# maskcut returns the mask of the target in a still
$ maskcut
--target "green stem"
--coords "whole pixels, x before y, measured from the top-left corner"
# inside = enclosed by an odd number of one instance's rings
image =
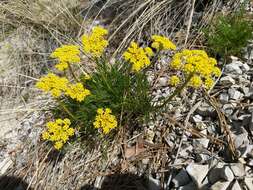
[[[76,121],[78,120],[75,118],[75,117],[68,109],[60,100],[57,100],[57,101],[59,104],[70,117]]]
[[[165,100],[162,104],[155,107],[155,109],[159,109],[163,107],[168,103],[177,95],[186,87],[188,83],[191,79],[194,73],[193,73],[189,74],[189,75],[183,84],[177,88],[176,89],[173,94],[172,94],[166,99]]]

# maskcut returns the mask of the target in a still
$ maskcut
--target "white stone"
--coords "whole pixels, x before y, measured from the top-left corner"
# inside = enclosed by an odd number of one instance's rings
[[[221,93],[219,97],[221,103],[223,104],[227,103],[229,99],[229,95],[226,93]]]
[[[248,64],[244,63],[244,65],[243,63],[241,67],[242,71],[246,72],[250,70],[250,68]]]
[[[237,180],[236,180],[233,185],[231,189],[232,190],[242,190],[242,189],[239,184]]]
[[[230,167],[235,177],[244,177],[246,175],[244,165],[241,163],[234,163],[230,164]]]
[[[230,184],[230,182],[222,182],[220,181],[211,186],[210,190],[227,190],[227,189]]]
[[[230,76],[224,76],[226,77],[222,77],[220,80],[220,84],[223,85],[231,85],[235,84],[235,80]]]
[[[245,183],[249,190],[253,190],[253,177],[248,178],[247,176],[244,180]]]
[[[242,74],[242,69],[241,71],[240,66],[243,64],[239,61],[235,61],[231,63],[226,65],[225,68],[225,72],[232,74]]]
[[[205,184],[202,184],[203,179],[205,178],[209,170],[209,166],[207,165],[202,165],[194,163],[190,163],[186,168],[186,170],[191,177],[192,179],[199,188]]]
[[[168,81],[167,77],[160,77],[158,81],[159,81],[160,86],[168,86]]]
[[[230,88],[228,91],[228,92],[230,99],[237,100],[239,100],[242,96],[241,92],[233,88]]]

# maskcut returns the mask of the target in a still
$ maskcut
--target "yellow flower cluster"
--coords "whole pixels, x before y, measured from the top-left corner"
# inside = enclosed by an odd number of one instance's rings
[[[157,35],[153,35],[152,37],[153,43],[152,41],[151,47],[152,47],[158,50],[174,50],[176,49],[176,45],[172,42],[166,37]]]
[[[70,96],[73,99],[75,99],[80,102],[84,100],[85,97],[91,94],[89,90],[84,88],[82,84],[83,83],[77,83],[75,84],[70,84],[66,90],[66,95]]]
[[[90,35],[83,35],[82,38],[83,49],[85,53],[89,54],[94,57],[100,57],[103,53],[105,49],[108,45],[108,41],[105,38],[105,37],[108,33],[109,32],[105,29],[99,26],[95,26],[97,27],[93,27],[92,32]]]
[[[74,45],[63,45],[55,50],[51,55],[52,58],[57,58],[59,61],[60,62],[56,65],[55,66],[58,70],[62,71],[68,68],[68,64],[75,63],[81,62],[80,61],[80,54],[79,47]]]
[[[172,86],[177,86],[180,82],[180,81],[179,77],[174,75],[174,76],[171,77],[169,81],[169,84]]]
[[[51,93],[52,96],[57,98],[58,97],[62,95],[64,93],[69,96],[73,99],[75,99],[80,102],[84,100],[85,97],[91,94],[89,90],[84,88],[84,87],[81,83],[71,84],[66,77],[59,77],[56,75],[52,73],[49,73],[49,74],[39,79],[40,80],[36,83],[36,87],[42,90],[42,91]]]
[[[180,52],[179,52],[174,55],[170,64],[170,67],[176,70],[181,71],[187,76],[192,75],[193,75],[191,79],[190,80],[188,85],[194,87],[194,88],[198,88],[202,86],[203,83],[206,89],[211,88],[214,82],[213,79],[214,77],[218,77],[222,74],[221,73],[220,69],[215,65],[217,65],[217,61],[213,58],[208,57],[207,53],[205,51],[201,50],[184,50]]]
[[[101,128],[104,134],[108,134],[109,133],[111,129],[113,129],[117,127],[117,121],[115,116],[110,113],[112,113],[111,109],[108,108],[104,109],[100,108],[98,109],[97,110],[97,114],[95,120],[95,122],[93,124],[95,128]]]
[[[130,47],[129,46],[126,52],[124,52],[123,56],[125,60],[130,62],[132,65],[132,71],[138,72],[140,70],[150,65],[151,62],[150,61],[149,57],[153,56],[153,53],[152,49],[148,47],[144,48],[139,47],[136,42],[131,42]]]
[[[42,133],[42,136],[43,140],[48,140],[54,143],[54,147],[58,150],[62,148],[64,144],[68,141],[70,137],[74,135],[74,129],[70,127],[71,123],[69,119],[65,118],[64,120],[60,119],[58,119],[54,122],[48,122],[46,126],[47,126],[47,130]]]
[[[66,91],[67,87],[69,82],[67,78],[63,77],[59,77],[56,75],[52,73],[49,73],[49,74],[39,79],[40,80],[36,83],[36,87],[44,91],[45,92],[50,92],[53,97],[57,97],[61,96],[62,93]]]

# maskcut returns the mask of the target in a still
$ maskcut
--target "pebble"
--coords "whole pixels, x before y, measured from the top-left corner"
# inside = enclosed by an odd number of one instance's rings
[[[242,96],[241,92],[233,88],[230,88],[228,91],[228,92],[230,99],[237,100],[239,100]]]
[[[235,80],[230,76],[224,76],[226,77],[222,77],[220,80],[220,84],[223,85],[234,85],[235,84]]]
[[[229,95],[226,93],[221,93],[219,97],[220,102],[223,104],[227,103],[229,99]]]
[[[232,163],[231,165],[230,163],[230,168],[232,171],[235,177],[239,177],[241,178],[245,176],[246,175],[244,165],[241,163]]]
[[[174,185],[174,187],[178,187],[186,185],[190,183],[191,181],[191,179],[186,170],[184,168],[182,169],[181,169],[179,173],[173,178],[172,182]]]
[[[223,107],[224,113],[225,111],[226,116],[229,116],[233,114],[234,106],[231,104],[224,104]]]
[[[187,173],[188,173],[196,184],[198,188],[199,188],[205,184],[202,184],[202,182],[206,176],[209,170],[209,166],[207,165],[202,165],[195,163],[190,163],[186,168]]]
[[[245,184],[248,188],[250,190],[252,190],[253,188],[253,177],[248,178],[247,176],[244,180]]]
[[[218,165],[218,166],[210,171],[208,177],[209,183],[213,184],[222,179],[226,181],[231,181],[235,178],[234,177],[232,170],[228,167],[230,166],[226,166],[226,165],[222,167]]]
[[[233,185],[231,189],[232,190],[242,190],[242,189],[239,184],[237,180],[236,180]]]
[[[168,86],[168,81],[167,77],[160,77],[158,81],[159,81],[160,86]]]
[[[188,184],[177,189],[180,190],[192,190],[199,189],[195,186],[197,185],[193,182],[192,182]]]
[[[220,181],[211,186],[210,190],[227,190],[227,189],[230,184],[230,182],[224,182]]]
[[[204,102],[205,103],[203,103],[197,108],[196,113],[198,113],[200,115],[205,117],[206,116],[214,117],[216,114],[216,113],[213,107],[208,104]]]
[[[250,68],[248,64],[245,63],[241,65],[241,68],[243,72],[246,72],[250,70]]]
[[[239,61],[235,61],[231,63],[226,65],[225,68],[225,72],[233,74],[242,74],[242,70],[240,68],[241,65],[242,67],[243,63]]]
[[[6,174],[4,173],[14,164],[10,157],[5,157],[5,158],[0,164],[0,175]]]

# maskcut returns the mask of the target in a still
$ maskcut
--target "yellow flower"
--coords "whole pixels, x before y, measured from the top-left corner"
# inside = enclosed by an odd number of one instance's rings
[[[66,95],[70,96],[73,99],[75,99],[80,102],[84,100],[85,97],[91,94],[89,90],[84,88],[82,84],[83,83],[77,83],[75,84],[70,84],[66,90]]]
[[[149,47],[145,47],[144,50],[147,56],[151,57],[155,55],[154,54],[153,50]]]
[[[199,88],[201,86],[202,82],[201,78],[198,76],[194,75],[191,79],[189,83],[189,85],[195,88]]]
[[[108,134],[111,130],[117,127],[117,121],[115,116],[110,113],[112,113],[111,109],[107,108],[106,109],[100,108],[97,109],[97,114],[95,118],[95,122],[93,124],[95,128],[101,128],[104,134]]]
[[[146,67],[150,65],[150,60],[147,55],[144,49],[138,46],[137,43],[133,42],[131,42],[130,46],[127,50],[123,55],[124,59],[132,64],[132,71],[137,72]]]
[[[103,53],[105,49],[108,45],[108,41],[105,38],[105,37],[108,33],[109,32],[105,29],[99,26],[97,26],[92,29],[92,33],[89,35],[83,35],[82,38],[83,49],[85,53],[89,54],[94,57],[100,57]]]
[[[175,75],[171,77],[169,81],[169,84],[172,86],[177,86],[180,82],[180,80],[178,76]]]
[[[79,47],[74,45],[62,45],[62,46],[56,49],[51,55],[52,58],[56,58],[60,61],[59,62],[55,67],[59,70],[62,71],[68,68],[68,64],[75,63],[81,62],[80,61],[80,54]]]
[[[36,83],[36,87],[44,91],[45,92],[49,92],[54,97],[59,97],[67,88],[69,81],[64,77],[59,77],[52,73],[49,73],[49,74],[39,79],[40,80]]]
[[[204,87],[206,88],[211,85],[212,81],[212,78],[217,77],[221,75],[221,72],[219,68],[214,65],[217,65],[217,61],[213,58],[209,57],[208,56],[206,52],[202,50],[189,50],[185,49],[187,50],[183,50],[180,52],[175,54],[172,59],[170,66],[173,69],[177,69],[179,73],[181,71],[185,76],[189,76],[189,74],[193,74],[194,75],[192,79],[191,80],[189,85],[196,88],[200,87],[203,83],[205,83]],[[204,80],[208,78],[207,82]]]
[[[67,62],[61,62],[55,65],[56,70],[57,68],[59,71],[63,71],[69,67]]]
[[[175,44],[173,43],[167,38],[163,36],[155,35],[152,36],[153,43],[150,45],[154,48],[160,50],[175,50],[176,48]]]
[[[209,78],[206,78],[205,81],[205,86],[208,90],[209,89],[213,86],[214,82],[213,79]]]
[[[70,120],[67,118],[63,119],[65,120],[59,119],[55,120],[57,121],[52,122],[48,122],[46,126],[47,126],[47,130],[42,133],[42,136],[43,140],[48,140],[54,143],[54,147],[58,150],[62,148],[65,143],[70,139],[68,138],[74,135],[74,129],[68,126],[72,125],[71,124]]]

